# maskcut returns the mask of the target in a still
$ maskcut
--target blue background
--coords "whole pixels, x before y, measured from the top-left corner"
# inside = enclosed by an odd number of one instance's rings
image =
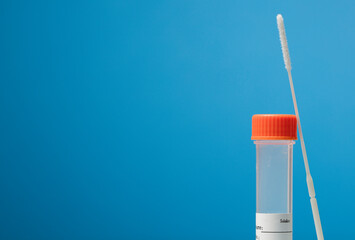
[[[353,138],[354,130],[354,18],[355,6],[352,1],[21,1],[0,1],[0,129],[0,239],[255,239],[255,147],[251,140],[251,116],[257,113],[294,113],[286,72],[284,68],[275,17],[281,12],[285,19],[295,86],[312,174],[314,179],[323,226],[326,239],[338,239],[350,236],[343,230],[353,224],[354,172]],[[294,239],[316,239],[306,185],[304,168],[299,141],[296,142],[294,156]]]

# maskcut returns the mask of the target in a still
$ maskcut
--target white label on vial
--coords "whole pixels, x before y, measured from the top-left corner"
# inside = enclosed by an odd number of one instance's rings
[[[292,240],[292,214],[278,214],[260,213],[256,213],[256,240]]]

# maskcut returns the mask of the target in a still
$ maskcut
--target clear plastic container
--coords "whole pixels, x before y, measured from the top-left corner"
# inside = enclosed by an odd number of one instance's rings
[[[293,147],[294,141],[290,140],[281,140],[275,141],[265,140],[253,141],[256,145],[256,201],[256,213],[292,213],[292,165]]]
[[[254,115],[252,123],[252,137],[256,146],[256,240],[292,240],[292,186],[293,148],[294,142],[297,138],[297,118],[293,115],[274,115],[267,114],[263,115]]]
[[[272,239],[273,240],[292,240],[292,183],[293,147],[294,141],[290,140],[278,140],[276,141],[264,140],[253,141],[256,145],[256,223],[257,239],[262,240]]]

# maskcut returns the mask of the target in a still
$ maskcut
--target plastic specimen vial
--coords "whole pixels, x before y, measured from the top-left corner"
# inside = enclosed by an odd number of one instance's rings
[[[297,140],[297,120],[295,115],[267,114],[261,115],[254,115],[252,119],[252,138],[256,146],[256,240],[292,240],[292,184],[293,140]]]

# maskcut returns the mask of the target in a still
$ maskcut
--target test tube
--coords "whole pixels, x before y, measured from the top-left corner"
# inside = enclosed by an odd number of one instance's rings
[[[256,146],[256,240],[292,240],[292,170],[293,148],[294,140],[297,140],[297,119],[295,115],[267,114],[260,114],[252,116],[252,138]]]

